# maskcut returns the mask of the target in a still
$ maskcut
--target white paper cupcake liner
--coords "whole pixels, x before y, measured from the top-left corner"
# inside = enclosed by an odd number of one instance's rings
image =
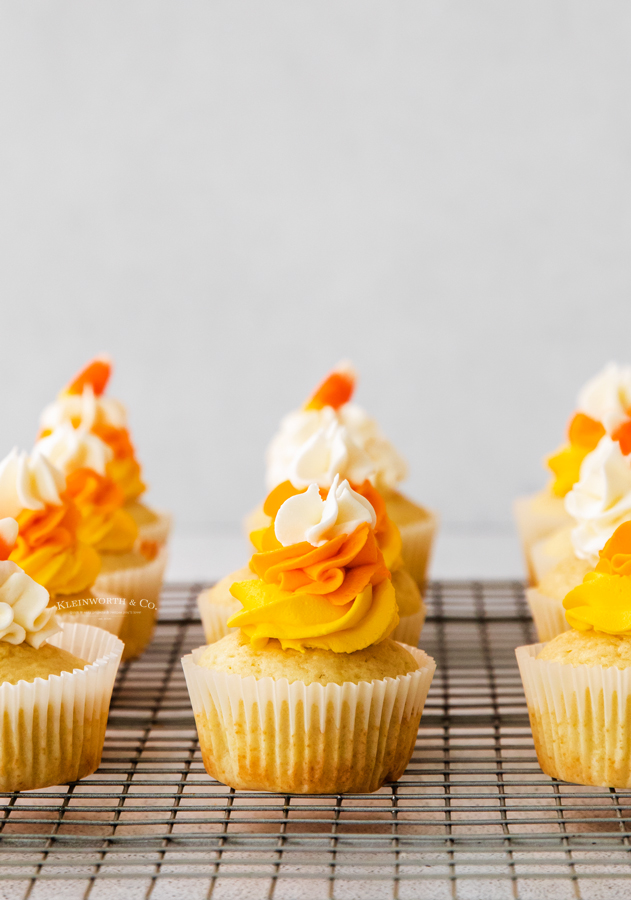
[[[205,638],[208,644],[215,642],[236,629],[227,627],[227,620],[234,614],[242,609],[242,605],[236,598],[233,603],[214,603],[212,597],[212,587],[200,593],[197,599],[198,607],[204,630]]]
[[[438,525],[438,518],[434,513],[428,512],[428,517],[418,521],[399,526],[402,543],[401,555],[405,566],[416,582],[422,586],[426,579],[431,555],[434,536]]]
[[[112,690],[123,647],[122,642],[110,633],[91,626],[76,623],[65,624],[63,630],[50,638],[49,643],[62,648],[92,664],[83,669],[37,679],[33,682],[20,681],[15,685],[5,682],[0,687],[0,790],[7,791],[35,789],[77,780],[94,772],[100,763]]]
[[[415,647],[417,646],[424,623],[427,611],[425,603],[421,600],[421,608],[417,613],[406,616],[401,616],[397,626],[389,637],[395,641]]]
[[[308,793],[373,792],[387,780],[396,780],[402,775],[413,752],[420,718],[435,669],[435,662],[422,651],[407,647],[421,666],[419,670],[395,679],[388,678],[371,682],[320,685],[235,675],[208,669],[196,663],[204,648],[199,648],[183,658],[182,663],[194,711],[204,765],[211,776],[236,789]]]
[[[565,509],[563,500],[551,497],[546,497],[546,503],[541,502],[542,495],[548,492],[543,491],[532,495],[517,498],[513,504],[513,514],[526,562],[531,582],[537,581],[532,559],[532,548],[535,543],[545,538],[557,530],[566,526],[571,522],[571,518]]]
[[[172,514],[166,511],[156,510],[152,510],[158,518],[157,521],[140,526],[139,529],[138,539],[140,542],[147,541],[155,542],[159,544],[165,544],[168,540],[172,526]]]
[[[116,570],[98,575],[92,590],[97,594],[121,596],[127,600],[127,608],[125,618],[119,635],[125,644],[123,660],[133,658],[141,654],[151,640],[158,613],[160,595],[168,557],[166,548],[162,545],[154,559],[144,565]]]
[[[538,638],[542,642],[546,642],[571,628],[567,621],[562,601],[548,596],[540,592],[535,588],[528,588],[526,592],[526,597],[537,631]]]
[[[535,659],[543,644],[517,647],[516,654],[527,702],[537,757],[542,770],[551,777],[578,784],[622,788],[631,788],[631,669],[584,665],[573,665]]]

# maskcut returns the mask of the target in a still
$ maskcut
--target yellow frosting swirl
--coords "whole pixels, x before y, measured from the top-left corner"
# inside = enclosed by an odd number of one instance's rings
[[[374,506],[377,521],[374,529],[365,521],[349,535],[340,534],[315,546],[306,541],[282,547],[273,530],[276,514],[287,499],[301,493],[286,482],[271,492],[263,509],[272,519],[271,525],[254,536],[259,551],[253,555],[250,566],[260,578],[232,584],[231,594],[243,604],[243,609],[228,620],[229,627],[241,627],[255,648],[262,648],[270,638],[277,639],[283,648],[303,651],[309,647],[349,653],[366,647],[387,637],[398,623],[397,602],[385,558],[396,560],[400,555],[400,537],[397,529],[389,523],[382,500],[369,483],[353,488]],[[320,489],[323,500],[329,492]]]
[[[581,584],[568,593],[563,602],[568,623],[577,630],[586,631],[592,630],[619,635],[631,632],[631,522],[624,522],[615,532],[600,552],[600,558],[595,570],[586,574]]]
[[[608,574],[594,571],[586,574],[582,584],[573,589],[566,597],[563,602],[568,623],[574,628],[581,631],[593,630],[618,635],[631,632],[631,577]]]

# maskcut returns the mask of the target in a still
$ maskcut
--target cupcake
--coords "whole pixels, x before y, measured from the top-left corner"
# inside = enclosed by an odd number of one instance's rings
[[[533,558],[543,576],[536,587],[527,593],[541,639],[551,639],[559,630],[550,631],[555,620],[561,631],[564,626],[558,604],[569,590],[580,583],[584,574],[595,567],[610,538],[620,525],[631,520],[631,455],[624,443],[604,435],[595,450],[586,456],[581,466],[580,478],[566,497],[566,507],[574,522],[574,527],[551,536],[542,546],[534,545]],[[544,625],[544,607],[557,614]],[[547,551],[546,566],[541,563],[542,556],[536,554],[544,549]]]
[[[404,460],[381,432],[376,422],[367,415],[362,408],[351,402],[356,380],[355,371],[347,364],[342,364],[325,378],[302,408],[292,412],[284,418],[267,451],[267,489],[271,490],[287,480],[297,487],[316,481],[324,487],[330,487],[334,476],[338,472],[354,483],[361,483],[368,477],[384,498],[389,516],[401,533],[403,563],[418,584],[425,582],[437,520],[435,514],[413,502],[398,490],[399,483],[406,477],[407,467]],[[248,531],[253,530],[265,523],[260,508],[248,518]]]
[[[140,541],[162,545],[166,543],[171,529],[171,516],[168,512],[153,510],[140,499],[146,490],[141,471],[128,431],[126,410],[120,402],[104,395],[111,373],[111,362],[107,356],[96,358],[86,365],[59,394],[56,400],[44,409],[40,422],[40,438],[46,436],[63,423],[71,423],[75,428],[82,425],[90,432],[98,436],[111,450],[106,467],[107,473],[122,491],[125,499],[125,509],[134,520],[138,528]]]
[[[569,423],[567,443],[546,460],[553,477],[546,489],[531,496],[519,498],[514,505],[514,512],[531,580],[535,584],[567,554],[570,539],[569,533],[573,523],[565,498],[580,478],[583,461],[595,449],[606,433],[615,441],[621,438],[623,444],[629,443],[631,435],[628,426],[631,403],[631,368],[611,363],[580,390],[577,410]]]
[[[562,603],[570,629],[559,634],[547,643],[521,647],[516,652],[527,701],[534,742],[540,766],[544,772],[552,777],[580,784],[624,788],[631,788],[631,760],[629,754],[631,743],[631,565],[631,523],[624,523],[612,537],[607,554],[602,556],[596,570],[586,574],[581,584],[570,591]]]
[[[392,635],[393,639],[415,646],[418,642],[426,614],[426,608],[417,584],[403,564],[400,532],[389,516],[386,504],[382,496],[368,479],[360,485],[350,481],[351,488],[365,497],[376,511],[377,521],[375,528],[376,540],[390,574],[397,602],[399,621]],[[231,613],[235,612],[235,598],[230,592],[232,584],[237,581],[256,578],[257,574],[249,566],[227,576],[198,597],[198,604],[207,642],[211,643],[229,632],[227,621]],[[251,537],[255,547],[259,546],[280,503],[302,489],[287,481],[274,488],[263,505],[260,519],[267,524],[252,532]],[[342,476],[361,477],[366,474],[364,469],[349,467],[348,471],[334,476],[333,483],[337,487]],[[327,477],[321,473],[313,483],[328,492]]]
[[[94,586],[97,593],[127,598],[128,606],[120,636],[125,643],[124,660],[141,654],[151,639],[158,614],[160,596],[167,560],[166,544],[171,526],[171,515],[151,509],[139,500],[146,489],[129,435],[124,407],[118,401],[103,395],[112,369],[107,358],[97,358],[87,365],[43,412],[38,445],[63,464],[74,466],[78,461],[82,468],[91,468],[103,481],[90,474],[89,485],[85,484],[85,474],[70,476],[78,481],[77,489],[91,506],[95,495],[109,492],[110,502],[117,504],[116,516],[118,541],[114,541],[114,530],[105,544],[101,543],[101,572]],[[132,526],[138,538],[129,545]],[[126,525],[124,537],[122,525],[124,517]],[[90,466],[80,464],[89,458]],[[118,505],[121,495],[124,503]],[[97,439],[101,449],[96,449]]]
[[[208,774],[234,788],[304,793],[375,791],[387,780],[397,780],[405,769],[414,749],[418,725],[436,664],[423,652],[390,639],[399,621],[395,592],[377,537],[379,514],[368,497],[380,497],[369,484],[359,492],[337,476],[328,490],[313,484],[301,492],[285,482],[268,497],[265,510],[271,523],[254,535],[258,548],[249,564],[254,577],[232,584],[231,593],[242,606],[227,624],[239,630],[183,658],[183,666],[195,715],[203,760]]]
[[[0,520],[0,682],[0,759],[0,790],[5,792],[36,789],[77,780],[93,773],[100,763],[112,690],[122,651],[122,644],[116,637],[101,629],[83,624],[67,624],[62,631],[48,592],[13,561],[6,558],[18,533],[18,523],[9,517]]]

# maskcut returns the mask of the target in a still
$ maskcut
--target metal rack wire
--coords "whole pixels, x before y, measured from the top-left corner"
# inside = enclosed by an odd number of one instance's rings
[[[620,881],[631,876],[631,792],[579,787],[552,780],[542,774],[535,756],[513,648],[535,640],[520,583],[434,582],[427,591],[430,613],[420,643],[439,663],[412,759],[403,779],[370,795],[306,796],[236,792],[212,780],[203,769],[179,657],[204,641],[194,599],[202,585],[171,585],[166,589],[155,640],[141,659],[122,667],[114,694],[102,765],[94,776],[67,786],[0,796],[0,896],[3,900],[65,898],[170,900],[174,898],[336,900],[398,898],[402,900],[479,900],[631,897],[631,886]]]

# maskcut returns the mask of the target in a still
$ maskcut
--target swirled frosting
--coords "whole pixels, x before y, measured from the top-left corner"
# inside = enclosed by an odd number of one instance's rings
[[[75,428],[68,420],[58,425],[46,436],[39,439],[35,444],[35,448],[66,475],[80,468],[86,468],[91,469],[102,475],[106,473],[106,466],[113,457],[113,451],[109,446],[83,424]]]
[[[30,456],[14,449],[0,464],[0,516],[14,518],[18,521],[19,532],[10,559],[19,564],[24,571],[53,595],[79,592],[92,585],[100,569],[100,558],[94,549],[79,540],[77,534],[81,517],[75,505],[65,494],[65,478],[38,450]]]
[[[0,641],[12,644],[19,644],[25,642],[37,648],[49,637],[60,629],[55,616],[57,606],[49,607],[49,594],[47,590],[32,579],[14,562],[7,559],[12,549],[18,534],[19,525],[12,517],[0,519]]]
[[[123,507],[125,500],[123,492],[109,475],[101,475],[92,469],[82,468],[75,470],[68,475],[65,495],[72,499],[81,516],[81,520],[77,528],[77,536],[79,540],[93,547],[100,553],[125,553],[131,551],[138,536],[138,527],[132,516]]]
[[[108,357],[97,357],[79,372],[66,388],[62,390],[55,401],[44,409],[40,422],[40,440],[52,436],[61,425],[70,423],[76,430],[83,429],[99,438],[108,448],[108,458],[105,463],[105,471],[123,491],[126,501],[136,500],[147,488],[142,479],[140,466],[136,459],[134,448],[130,439],[125,408],[117,401],[104,395],[111,372],[111,363]],[[103,474],[101,467],[84,462],[85,465]],[[97,452],[94,444],[93,453]]]
[[[576,520],[576,526],[572,531],[572,544],[577,557],[596,563],[599,553],[619,525],[631,518],[631,456],[624,455],[618,442],[605,435],[594,450],[585,457],[581,466],[579,480],[565,498],[566,511]]]
[[[14,562],[10,560],[0,561],[0,640],[14,645],[25,642],[37,649],[52,635],[59,631],[60,627],[55,616],[57,606],[49,606],[49,593],[43,586],[37,583],[30,577]]]
[[[622,366],[614,362],[609,362],[596,376],[586,383],[579,393],[578,400],[578,410],[593,419],[601,423],[608,434],[612,435],[631,415],[631,366]]]
[[[260,578],[233,584],[230,591],[245,607],[228,621],[231,627],[240,627],[255,647],[262,647],[271,638],[278,639],[284,649],[324,648],[339,652],[352,652],[384,639],[398,623],[398,614],[394,590],[387,565],[377,539],[377,530],[388,533],[384,503],[380,496],[368,482],[355,491],[337,478],[329,492],[312,485],[306,492],[298,492],[288,481],[277,487],[266,500],[265,511],[272,519],[271,525],[252,536],[258,549],[251,559],[250,567]]]
[[[551,487],[553,494],[563,498],[579,479],[582,462],[589,453],[595,449],[603,436],[608,434],[619,443],[623,454],[631,453],[631,366],[621,366],[612,361],[582,388],[578,397],[578,410],[571,420],[568,430],[568,443],[549,457],[546,462],[555,477]]]
[[[81,521],[77,530],[78,539],[90,545],[100,552],[127,552],[132,549],[138,534],[138,527],[130,514],[122,508],[126,499],[124,492],[107,472],[108,466],[114,459],[114,452],[101,438],[81,424],[76,428],[69,422],[64,422],[36,443],[36,449],[57,466],[66,476],[65,496],[73,500],[81,515]]]
[[[384,436],[375,421],[358,406],[350,402],[355,380],[349,369],[345,367],[331,373],[314,393],[302,409],[292,412],[282,420],[279,431],[270,444],[267,453],[267,481],[269,490],[288,479],[297,487],[304,487],[314,481],[326,488],[330,485],[335,474],[359,484],[368,476],[379,486],[393,489],[407,474],[406,464],[390,442]]]
[[[281,506],[276,516],[274,525],[275,535],[280,544],[285,547],[305,541],[316,547],[322,546],[328,541],[342,534],[349,535],[364,522],[374,529],[377,521],[375,511],[369,502],[360,494],[354,491],[346,480],[339,484],[339,475],[336,475],[325,501],[321,498],[318,484],[311,484],[306,492],[289,497]]]
[[[631,520],[619,526],[600,552],[600,557],[595,571],[585,574],[582,584],[570,591],[563,602],[568,623],[573,627],[582,631],[594,630],[617,635],[631,633]]]

